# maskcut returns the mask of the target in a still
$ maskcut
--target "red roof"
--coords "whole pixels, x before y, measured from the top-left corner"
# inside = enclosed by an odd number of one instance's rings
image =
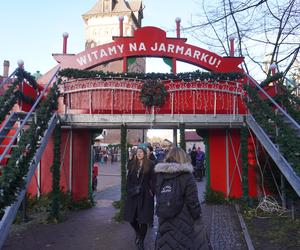
[[[203,141],[203,138],[196,133],[196,131],[185,131],[185,141]]]

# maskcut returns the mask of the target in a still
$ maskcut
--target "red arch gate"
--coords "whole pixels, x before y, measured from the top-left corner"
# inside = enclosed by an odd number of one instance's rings
[[[230,197],[240,197],[242,193],[242,185],[240,143],[240,130],[246,110],[243,100],[245,79],[219,79],[190,77],[186,78],[172,78],[160,79],[168,93],[165,104],[160,107],[147,107],[140,100],[141,89],[145,80],[138,78],[131,79],[125,74],[118,75],[102,75],[101,77],[77,79],[67,78],[61,88],[62,96],[60,102],[59,112],[64,126],[61,149],[63,154],[61,185],[63,189],[71,191],[75,200],[88,197],[88,189],[90,165],[90,129],[97,128],[120,128],[121,124],[126,124],[128,128],[178,128],[179,124],[184,123],[186,128],[202,128],[208,131],[208,150],[210,157],[210,184],[212,189],[222,191]],[[127,58],[141,56],[155,56],[172,58],[173,70],[176,69],[176,60],[182,60],[213,72],[242,72],[238,65],[242,62],[242,58],[224,58],[213,53],[186,43],[186,39],[178,38],[167,38],[165,32],[160,29],[152,27],[147,27],[136,30],[134,37],[116,37],[114,42],[87,50],[75,55],[55,55],[56,60],[62,68],[91,69],[101,64],[116,60],[123,60],[123,71],[127,69]],[[42,192],[49,192],[51,184],[49,163],[53,157],[51,140],[42,159],[41,166],[40,179]],[[255,178],[249,178],[249,185],[250,195],[255,195]],[[35,192],[35,184],[32,184],[31,192]],[[46,80],[47,76],[40,80]],[[253,173],[249,172],[249,177]]]

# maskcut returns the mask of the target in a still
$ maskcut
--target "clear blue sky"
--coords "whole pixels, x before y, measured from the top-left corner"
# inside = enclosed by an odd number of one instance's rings
[[[84,50],[84,27],[81,15],[90,9],[98,0],[45,0],[41,1],[35,0],[6,0],[1,2],[1,10],[0,14],[1,26],[0,59],[0,76],[3,72],[3,60],[10,60],[10,73],[17,67],[17,61],[20,59],[24,60],[26,70],[33,73],[39,69],[41,73],[45,73],[50,69],[57,64],[50,54],[62,52],[62,32],[69,32],[68,47],[68,53],[78,53]],[[143,26],[156,26],[169,31],[167,36],[174,36],[175,22],[175,17],[180,17],[182,21],[182,26],[186,26],[197,19],[197,14],[200,7],[199,0],[143,0],[145,6],[144,13]],[[198,45],[189,38],[188,33],[181,36],[188,37],[188,43]]]

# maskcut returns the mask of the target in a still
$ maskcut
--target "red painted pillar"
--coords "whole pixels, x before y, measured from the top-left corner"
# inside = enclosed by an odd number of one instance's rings
[[[249,197],[257,197],[257,182],[256,171],[257,163],[255,153],[255,149],[254,140],[256,139],[250,136],[248,138],[248,191]]]
[[[123,24],[124,18],[125,17],[121,16],[119,18],[119,36],[122,37],[123,37]]]
[[[176,61],[177,63],[176,58],[172,58],[172,72],[173,74],[177,74],[177,67],[176,63]]]
[[[72,141],[72,196],[74,200],[79,200],[88,198],[89,173],[90,167],[90,134],[88,129],[80,129],[76,130],[73,130]]]
[[[235,37],[234,36],[230,36],[229,38],[230,44],[230,56],[233,57],[234,57],[234,43]]]
[[[175,20],[176,24],[176,34],[177,38],[180,38],[180,24],[181,20],[178,16]]]
[[[126,73],[127,71],[127,57],[123,57],[123,73]]]
[[[277,68],[276,64],[274,63],[270,65],[271,74],[274,76],[276,74]],[[278,91],[278,85],[276,80],[274,83],[273,81],[273,83],[275,87],[275,92],[277,95]]]
[[[274,74],[275,76],[276,72],[277,67],[275,63],[274,63],[270,65],[270,69],[273,76]]]
[[[67,54],[67,41],[69,34],[66,32],[64,32],[63,35],[63,54]]]

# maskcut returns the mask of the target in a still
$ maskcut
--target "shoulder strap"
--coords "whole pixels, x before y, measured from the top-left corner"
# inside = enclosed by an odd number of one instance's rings
[[[163,174],[159,174],[158,176],[157,174],[156,184],[158,188],[158,190],[160,190],[164,179],[162,175]]]
[[[186,176],[184,176],[188,173],[183,173],[177,177],[179,177],[179,182],[181,190],[183,196],[185,196],[185,190],[184,190],[186,183]]]

